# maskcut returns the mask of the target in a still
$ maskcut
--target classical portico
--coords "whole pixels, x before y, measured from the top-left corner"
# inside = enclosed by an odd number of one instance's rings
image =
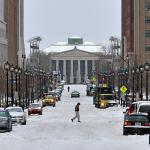
[[[63,52],[53,54],[53,56],[51,56],[51,62],[52,66],[51,70],[59,70],[61,74],[61,79],[65,80],[68,83],[82,83],[85,81],[93,75],[93,68],[94,70],[100,61],[100,57],[98,56],[94,53],[88,52],[81,50],[80,50],[75,47],[74,49]]]
[[[84,83],[87,79],[91,79],[91,75],[92,77],[95,69],[98,72],[102,72],[107,71],[104,69],[108,69],[108,64],[110,63],[106,60],[111,59],[105,55],[101,45],[90,42],[84,42],[82,38],[78,37],[72,37],[68,38],[68,43],[66,42],[58,42],[55,44],[53,44],[49,47],[44,50],[49,56],[49,70],[52,71],[56,71],[54,70],[60,71],[61,77],[61,79],[65,80],[68,83]]]

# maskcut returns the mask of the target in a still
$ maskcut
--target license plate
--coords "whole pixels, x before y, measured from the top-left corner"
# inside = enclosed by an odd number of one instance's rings
[[[135,125],[137,126],[141,126],[141,123],[136,122]]]
[[[20,121],[18,117],[17,119],[17,123],[21,122]]]

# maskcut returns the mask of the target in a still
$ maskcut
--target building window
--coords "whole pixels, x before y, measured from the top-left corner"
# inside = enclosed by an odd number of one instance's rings
[[[145,33],[145,37],[148,38],[150,37],[150,30],[146,30]]]
[[[150,17],[146,17],[145,19],[145,23],[150,23]]]
[[[145,51],[150,51],[150,45],[146,45],[148,46],[145,46]]]
[[[150,11],[150,2],[146,2],[145,5],[145,11]]]

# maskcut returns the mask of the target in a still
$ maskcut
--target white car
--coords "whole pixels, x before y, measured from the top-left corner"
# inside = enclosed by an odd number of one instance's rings
[[[149,101],[139,104],[137,111],[139,113],[146,113],[146,115],[149,111],[150,113],[150,101]]]
[[[22,107],[7,107],[6,110],[8,110],[9,114],[10,114],[12,119],[12,123],[21,123],[22,125],[26,125],[26,114],[23,110]]]

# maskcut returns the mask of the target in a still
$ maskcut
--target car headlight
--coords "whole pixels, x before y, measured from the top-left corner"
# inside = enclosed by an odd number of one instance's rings
[[[42,102],[45,102],[45,100],[42,100]]]
[[[53,98],[52,100],[51,98],[50,102],[54,102]]]
[[[105,105],[105,103],[101,103],[101,107],[104,107]]]
[[[2,124],[6,124],[7,122],[7,120],[2,120],[1,122]]]

